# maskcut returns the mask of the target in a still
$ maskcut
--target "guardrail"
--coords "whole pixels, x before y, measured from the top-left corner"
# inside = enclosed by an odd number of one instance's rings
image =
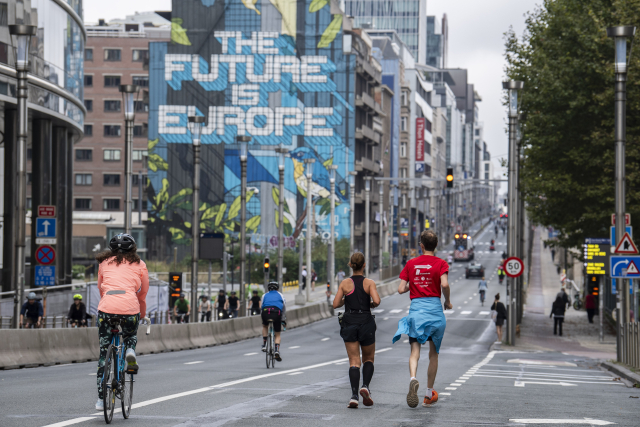
[[[623,324],[620,332],[622,336],[623,352],[622,351],[623,358],[622,362],[634,368],[640,368],[640,322],[631,322]]]

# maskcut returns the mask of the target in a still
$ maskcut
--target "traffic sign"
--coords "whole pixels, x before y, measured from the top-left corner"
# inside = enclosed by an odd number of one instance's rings
[[[51,218],[56,216],[56,206],[54,205],[38,205],[38,217],[47,217]]]
[[[56,218],[36,218],[36,237],[51,238],[56,237]]]
[[[640,256],[610,256],[610,276],[613,278],[640,278]]]
[[[617,254],[638,254],[639,252],[635,244],[629,234],[625,233],[623,237],[616,247],[614,253]]]
[[[37,262],[42,265],[51,265],[55,261],[56,255],[55,251],[52,246],[45,245],[37,248],[35,255]]]
[[[55,238],[36,238],[35,242],[36,242],[37,245],[53,245],[57,244],[57,239]]]
[[[628,226],[630,225],[630,214],[626,213],[625,216],[625,225]],[[615,223],[616,214],[612,214],[611,219],[611,225],[613,226],[617,225]]]
[[[507,276],[514,278],[522,275],[524,268],[523,261],[516,257],[510,257],[505,260],[504,265],[504,270]]]
[[[615,231],[616,227],[612,226],[611,228],[610,226],[610,244],[615,247],[618,242],[617,241],[615,237]],[[633,227],[631,226],[626,226],[626,233],[628,233],[632,238],[633,236]]]
[[[55,286],[55,266],[35,266],[35,286]]]

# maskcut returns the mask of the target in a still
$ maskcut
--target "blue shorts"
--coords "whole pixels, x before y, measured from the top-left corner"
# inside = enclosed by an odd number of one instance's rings
[[[410,308],[409,314],[398,322],[398,329],[393,338],[392,343],[398,342],[402,334],[405,334],[422,344],[432,340],[438,353],[444,334],[446,326],[446,322],[440,298],[436,297],[428,297],[426,298],[416,298],[412,300]]]

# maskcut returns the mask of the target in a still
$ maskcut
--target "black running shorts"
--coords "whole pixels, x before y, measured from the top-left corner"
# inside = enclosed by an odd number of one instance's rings
[[[268,321],[273,319],[274,332],[281,332],[281,310],[277,308],[273,307],[266,307],[262,309],[261,317],[263,325],[268,327]]]
[[[369,318],[365,323],[357,324],[351,324],[344,320],[340,332],[342,339],[343,337],[344,342],[359,342],[361,346],[368,346],[375,343],[375,334],[377,327],[373,316],[369,316]]]

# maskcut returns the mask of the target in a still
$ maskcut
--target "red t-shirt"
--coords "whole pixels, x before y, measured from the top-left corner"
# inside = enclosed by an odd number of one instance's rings
[[[410,298],[437,297],[441,297],[441,276],[448,273],[449,269],[448,263],[438,257],[429,255],[422,255],[407,262],[399,277],[402,280],[409,282],[410,286]]]

